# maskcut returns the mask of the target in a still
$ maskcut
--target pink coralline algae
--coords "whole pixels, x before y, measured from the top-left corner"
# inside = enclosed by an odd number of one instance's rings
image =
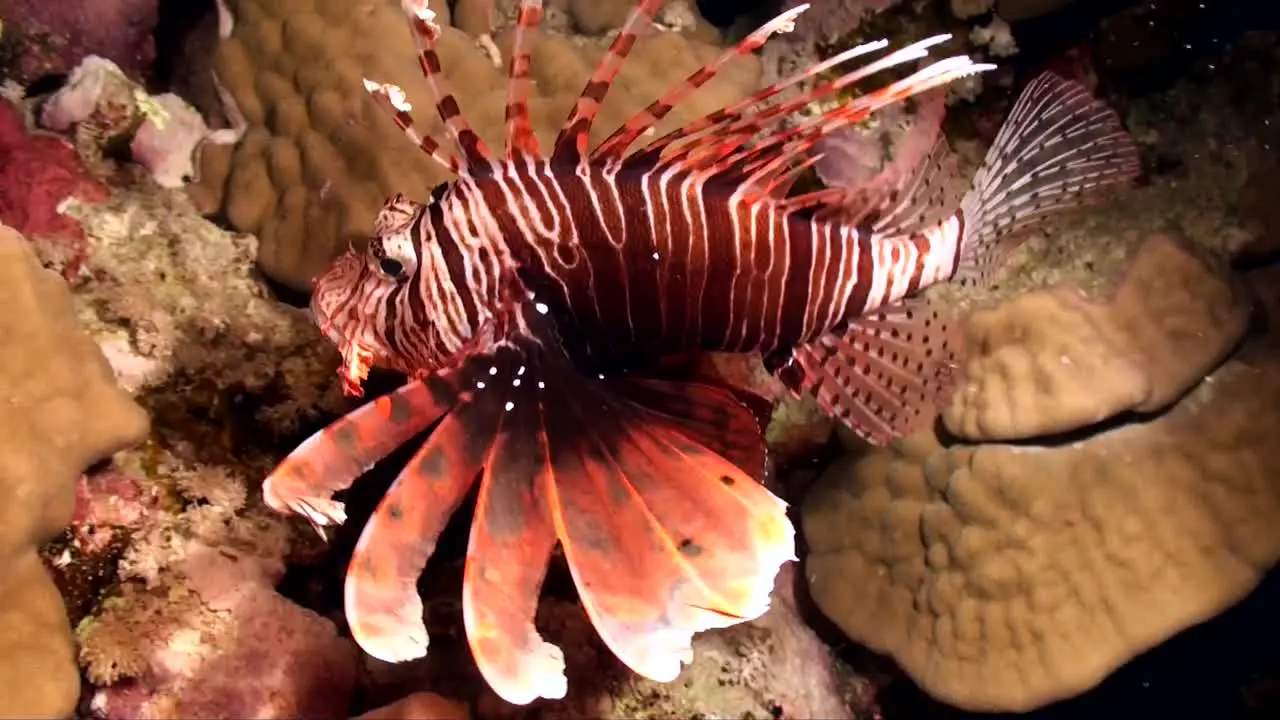
[[[115,633],[129,628],[128,636],[118,639],[133,645],[126,652],[139,654],[135,660],[120,659],[130,677],[96,690],[91,704],[94,716],[106,720],[144,720],[148,718],[308,718],[340,720],[345,717],[355,679],[356,653],[350,642],[338,636],[332,623],[277,594],[273,587],[282,568],[258,558],[223,548],[201,547],[198,543],[190,546],[177,568],[188,584],[166,588],[160,593],[133,588],[95,621],[116,624]],[[116,612],[135,616],[130,626],[110,617]]]
[[[138,527],[157,503],[154,493],[148,492],[134,479],[113,470],[106,470],[87,475],[82,475],[77,483],[76,504],[71,524],[72,536],[80,552],[94,554],[106,548],[116,536],[117,532]]]
[[[6,35],[17,34],[18,56],[9,70],[13,79],[26,83],[47,75],[68,73],[87,55],[98,55],[112,60],[132,78],[143,79],[150,73],[155,57],[154,33],[158,20],[158,0],[0,0],[0,18],[4,19]]]
[[[56,135],[28,131],[21,112],[8,101],[0,100],[0,221],[14,228],[36,244],[45,263],[56,267],[69,279],[78,275],[83,264],[86,248],[83,230],[75,220],[59,212],[60,205],[70,196],[85,202],[99,202],[108,198],[108,189],[86,175],[70,143]]]

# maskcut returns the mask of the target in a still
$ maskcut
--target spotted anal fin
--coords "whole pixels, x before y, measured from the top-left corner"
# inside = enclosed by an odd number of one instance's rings
[[[751,620],[767,611],[775,576],[783,563],[795,558],[794,530],[786,515],[785,504],[732,462],[691,438],[667,417],[620,398],[600,384],[585,382],[574,393],[563,393],[545,413],[548,465],[539,482],[585,610],[603,640],[620,660],[638,674],[660,682],[672,681],[692,657],[691,638],[695,633]]]
[[[577,165],[587,159],[591,126],[603,103],[625,60],[633,48],[642,27],[652,21],[665,0],[640,0],[627,19],[589,79],[556,138],[552,155],[552,163],[559,165]]]
[[[867,441],[878,446],[922,428],[934,418],[936,407],[949,396],[958,381],[958,356],[962,339],[960,328],[925,301],[908,300],[859,317],[842,332],[825,335],[814,342],[797,348],[792,358],[777,374],[794,393],[812,395],[823,409]]]
[[[1034,79],[1023,91],[1000,130],[960,207],[965,221],[955,279],[965,285],[987,285],[1006,258],[1026,240],[1027,231],[1056,215],[1102,198],[1100,191],[1131,181],[1142,172],[1138,150],[1115,111],[1092,97],[1084,86],[1047,72]]]
[[[502,409],[486,396],[473,394],[475,382],[482,374],[473,361],[454,377],[462,399],[430,434],[383,497],[358,539],[348,569],[344,590],[345,613],[354,639],[366,653],[387,662],[402,662],[424,656],[429,640],[423,620],[423,608],[416,584],[447,523],[473,487],[497,430]]]
[[[276,511],[300,513],[316,526],[339,525],[346,521],[343,503],[330,499],[333,494],[349,487],[355,480],[396,449],[440,419],[458,399],[448,380],[436,379],[427,381],[412,379],[396,390],[363,405],[309,437],[284,459],[264,481],[263,496],[267,505]]]
[[[542,156],[530,119],[528,98],[531,81],[531,65],[528,41],[532,31],[538,27],[543,16],[543,0],[521,0],[518,8],[508,75],[508,96],[505,111],[506,135],[506,153],[509,160],[520,158],[535,160]]]

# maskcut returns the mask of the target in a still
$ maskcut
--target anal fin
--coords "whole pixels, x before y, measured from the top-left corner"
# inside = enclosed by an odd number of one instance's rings
[[[784,384],[795,393],[813,395],[823,409],[871,444],[882,445],[915,431],[932,421],[936,407],[949,396],[958,379],[958,356],[962,338],[959,326],[925,301],[909,300],[870,313],[853,321],[841,332],[831,333],[795,350],[790,361],[777,374]]]

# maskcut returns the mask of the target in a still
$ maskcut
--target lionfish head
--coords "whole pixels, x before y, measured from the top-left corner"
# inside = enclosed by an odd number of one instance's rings
[[[374,235],[364,250],[350,249],[337,258],[327,270],[313,280],[313,292],[310,307],[318,326],[343,354],[343,366],[339,372],[349,393],[360,394],[360,387],[372,366],[377,365],[409,373],[426,369],[420,366],[430,358],[407,357],[404,352],[406,338],[396,336],[405,332],[395,325],[409,316],[409,295],[417,290],[410,281],[417,275],[419,254],[415,249],[414,228],[426,205],[397,196],[388,200],[375,221]],[[409,331],[425,331],[425,328],[410,328]]]

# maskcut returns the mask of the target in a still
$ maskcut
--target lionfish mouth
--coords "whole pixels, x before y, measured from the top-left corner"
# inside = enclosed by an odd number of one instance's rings
[[[342,364],[338,371],[343,383],[344,394],[358,397],[363,395],[363,383],[367,378],[374,363],[374,353],[357,342],[347,342],[339,345],[342,356]]]
[[[342,360],[337,372],[342,381],[344,394],[358,397],[363,396],[363,384],[376,361],[376,355],[371,349],[354,340],[345,337],[333,324],[329,323],[321,327],[322,332],[339,350]]]

